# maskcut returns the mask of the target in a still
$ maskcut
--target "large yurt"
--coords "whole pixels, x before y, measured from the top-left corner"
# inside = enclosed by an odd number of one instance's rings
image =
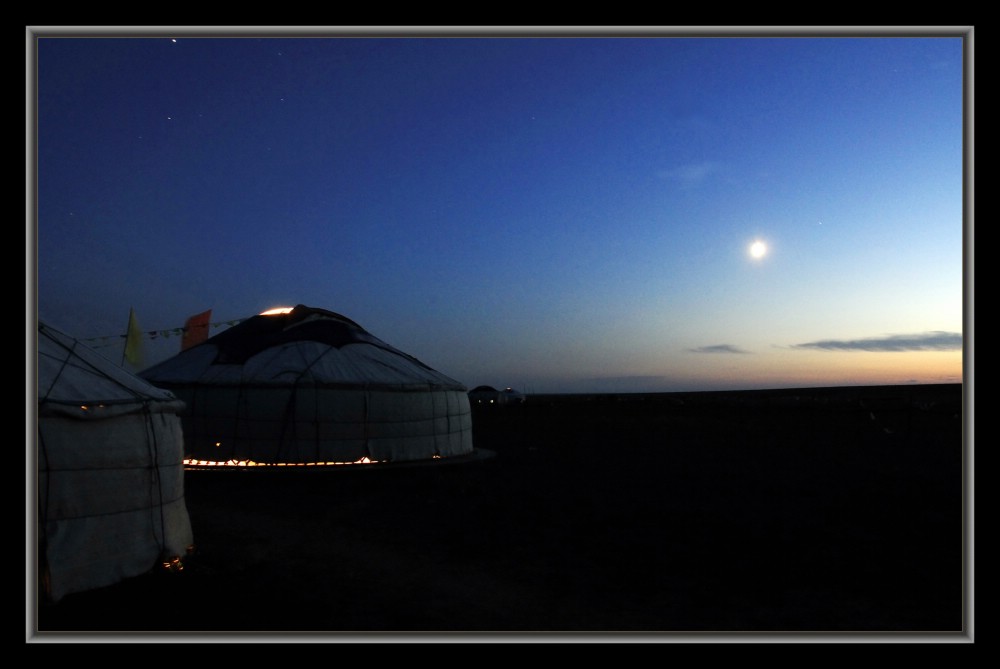
[[[43,597],[54,602],[71,593],[104,587],[163,566],[175,569],[191,547],[193,536],[184,494],[183,437],[179,413],[184,406],[171,392],[160,389],[119,366],[76,339],[42,322],[38,324],[37,396],[37,470],[39,575]]]
[[[300,305],[293,308],[254,316],[140,373],[156,386],[168,389],[186,403],[183,420],[187,459],[192,466],[277,466],[407,462],[468,455],[473,452],[471,417],[466,386],[377,338],[351,319],[327,310]]]

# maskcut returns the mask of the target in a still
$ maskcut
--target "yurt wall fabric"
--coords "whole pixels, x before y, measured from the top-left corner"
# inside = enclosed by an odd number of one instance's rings
[[[183,416],[188,458],[215,462],[252,461],[259,464],[356,462],[364,458],[379,461],[407,461],[472,453],[471,415],[465,386],[376,338],[353,321],[336,313],[300,305],[287,314],[256,316],[144,372],[143,377],[160,387],[168,388],[187,404]]]
[[[107,586],[152,570],[165,559],[183,556],[192,544],[193,534],[184,496],[183,435],[179,412],[184,406],[175,396],[120,368],[83,343],[41,322],[38,331],[38,390],[37,465],[39,562],[45,595],[54,602],[71,593]]]

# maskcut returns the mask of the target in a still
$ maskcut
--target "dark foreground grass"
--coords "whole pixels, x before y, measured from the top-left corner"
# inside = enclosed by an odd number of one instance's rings
[[[36,640],[78,637],[314,640],[409,638],[452,640],[627,637],[636,632],[654,640],[693,635],[710,640],[718,634],[836,635],[967,636],[967,610],[964,455],[967,445],[961,385],[649,395],[533,396],[523,406],[474,413],[475,445],[482,456],[461,462],[331,471],[188,472],[184,485],[197,548],[180,573],[155,572],[106,588],[28,607]]]

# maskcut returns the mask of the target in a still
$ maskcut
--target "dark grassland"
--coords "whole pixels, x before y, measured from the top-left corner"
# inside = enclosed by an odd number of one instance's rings
[[[184,485],[197,548],[177,574],[157,570],[108,588],[68,596],[56,604],[35,604],[27,612],[37,637],[159,635],[256,639],[269,632],[277,639],[380,639],[383,635],[481,639],[517,637],[645,633],[654,639],[701,633],[872,633],[962,637],[967,627],[966,538],[968,429],[961,385],[941,385],[590,396],[532,395],[524,405],[474,411],[474,445],[486,458],[395,467],[356,467],[335,471],[187,472]]]

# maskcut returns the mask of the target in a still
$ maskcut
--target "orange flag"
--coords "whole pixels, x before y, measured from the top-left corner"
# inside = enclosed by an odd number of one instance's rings
[[[206,341],[208,337],[209,323],[212,311],[207,309],[207,311],[194,315],[188,318],[185,324],[182,337],[181,350],[182,351]]]
[[[134,316],[134,310],[130,308],[129,318],[124,353],[123,358],[138,369],[142,366],[142,345],[143,335]]]

